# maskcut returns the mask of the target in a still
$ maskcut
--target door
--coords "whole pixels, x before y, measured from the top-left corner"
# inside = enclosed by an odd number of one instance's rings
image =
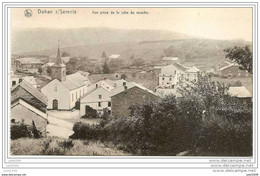
[[[58,100],[54,99],[53,102],[53,108],[54,110],[58,110]]]

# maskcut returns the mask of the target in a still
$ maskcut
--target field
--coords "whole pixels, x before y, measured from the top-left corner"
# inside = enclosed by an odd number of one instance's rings
[[[129,154],[117,149],[111,145],[106,144],[106,145],[98,141],[76,140],[66,140],[58,138],[53,137],[49,137],[47,138],[37,139],[23,138],[17,139],[10,142],[11,147],[10,148],[11,155],[58,155],[81,156],[92,156],[96,155],[101,156],[116,156],[131,155]]]

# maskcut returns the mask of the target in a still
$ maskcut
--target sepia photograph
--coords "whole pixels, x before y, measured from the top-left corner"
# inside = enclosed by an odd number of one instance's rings
[[[30,7],[10,8],[9,41],[10,56],[8,72],[9,90],[10,95],[8,124],[9,132],[9,152],[11,156],[124,156],[131,157],[135,156],[208,157],[253,157],[253,74],[253,9],[249,7],[240,8],[236,7],[186,7],[60,7],[44,7]]]

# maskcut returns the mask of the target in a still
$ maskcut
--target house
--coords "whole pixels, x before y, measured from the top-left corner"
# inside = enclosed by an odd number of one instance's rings
[[[174,64],[178,61],[179,61],[179,58],[177,57],[164,57],[161,59],[161,63],[162,61],[163,65],[167,65]]]
[[[240,66],[238,64],[234,63],[231,63],[219,69],[220,72],[222,77],[249,77],[250,73],[249,75],[248,71],[239,69]]]
[[[43,65],[44,63],[39,60],[39,59],[32,57],[26,57],[24,58],[19,58],[14,61],[16,68],[25,69],[37,69]]]
[[[37,130],[41,132],[43,136],[46,136],[47,116],[46,111],[47,103],[47,99],[45,95],[44,95],[25,81],[23,81],[11,88],[11,114],[10,119],[12,123],[19,122],[23,123],[27,125],[32,125],[32,123],[34,123],[37,129]]]
[[[115,89],[111,92],[111,111],[112,115],[116,117],[123,116],[129,116],[130,114],[129,106],[130,108],[130,106],[141,102],[145,100],[148,100],[155,101],[159,100],[159,95],[158,95],[152,91],[140,85],[133,82],[129,82],[131,83],[127,83],[125,86],[121,86]]]
[[[34,76],[26,76],[21,79],[25,81],[35,88],[37,88],[37,84],[36,79]]]
[[[173,64],[161,67],[161,71],[158,77],[159,79],[159,85],[155,88],[156,92],[162,96],[168,95],[169,94],[173,94],[177,96],[177,93],[178,95],[177,89],[182,82],[183,86],[185,83],[192,82],[197,82],[198,80],[198,75],[200,71],[199,69],[194,66],[190,67],[187,67],[177,62],[174,64]]]
[[[243,103],[244,104],[252,104],[252,95],[246,87],[242,86],[238,86],[240,87],[229,87],[228,93],[233,97],[233,99],[237,100]]]
[[[121,56],[117,54],[113,54],[109,56],[109,59],[119,59],[120,57]]]
[[[50,82],[41,89],[41,92],[45,95],[46,95],[48,100],[48,104],[47,108],[49,109],[60,110],[70,110],[74,108],[76,103],[79,98],[80,97],[86,93],[87,93],[87,88],[90,84],[89,79],[78,72],[75,73],[70,75],[66,75],[66,65],[62,63],[61,57],[60,54],[60,48],[58,47],[57,59],[56,60],[55,64],[51,67],[51,71],[52,81]]]
[[[84,116],[86,114],[86,110],[87,110],[86,106],[89,106],[96,110],[98,110],[97,111],[100,117],[103,113],[103,109],[106,108],[108,108],[109,112],[111,111],[111,100],[110,96],[111,92],[110,90],[106,89],[101,86],[84,95],[81,97],[80,98],[80,116]]]
[[[47,62],[49,63],[45,63],[45,64],[41,66],[42,70],[42,73],[40,74],[47,75],[51,74],[51,67],[56,63],[52,62]]]

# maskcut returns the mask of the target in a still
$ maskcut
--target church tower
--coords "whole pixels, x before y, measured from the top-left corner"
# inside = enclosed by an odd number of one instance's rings
[[[57,79],[62,82],[66,80],[66,66],[67,65],[63,64],[61,57],[60,50],[60,46],[58,46],[58,50],[56,59],[54,64],[51,69],[52,80],[53,79]]]

